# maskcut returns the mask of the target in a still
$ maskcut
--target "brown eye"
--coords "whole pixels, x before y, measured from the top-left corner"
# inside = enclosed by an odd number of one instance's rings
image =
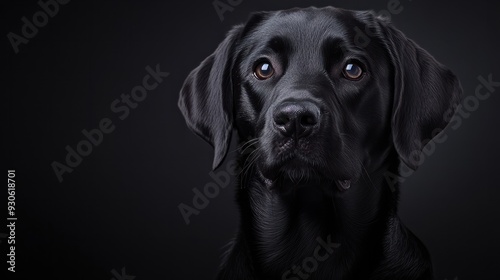
[[[354,63],[347,63],[343,70],[343,73],[344,77],[350,80],[359,80],[363,75],[363,69],[358,65]]]
[[[254,75],[257,79],[262,80],[264,80],[270,78],[274,74],[274,70],[272,66],[269,62],[265,61],[257,64],[254,69]]]

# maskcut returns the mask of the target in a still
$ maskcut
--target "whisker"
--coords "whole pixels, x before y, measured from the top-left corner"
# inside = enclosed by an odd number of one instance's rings
[[[235,152],[238,151],[241,153],[239,154],[244,154],[247,149],[251,147],[258,142],[259,139],[257,138],[253,138],[244,143],[240,146],[231,152]]]

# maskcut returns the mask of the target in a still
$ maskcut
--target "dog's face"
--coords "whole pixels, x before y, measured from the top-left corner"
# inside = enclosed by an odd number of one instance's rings
[[[220,164],[228,149],[232,127],[236,127],[244,149],[252,145],[255,149],[247,160],[256,166],[265,177],[272,180],[281,177],[296,181],[315,176],[337,181],[345,188],[363,172],[378,168],[394,150],[411,167],[417,167],[415,160],[423,145],[447,124],[446,113],[459,102],[460,87],[454,75],[437,62],[427,53],[387,23],[368,12],[356,12],[330,8],[310,8],[254,14],[246,24],[234,28],[215,52],[190,74],[183,87],[179,105],[190,127],[215,147],[214,168]]]
[[[280,176],[296,181],[315,175],[342,181],[355,179],[368,159],[384,152],[389,146],[391,101],[389,57],[378,42],[371,42],[362,47],[356,45],[357,34],[350,24],[356,19],[349,15],[327,9],[323,10],[305,10],[279,13],[259,23],[238,47],[237,69],[239,79],[234,82],[241,88],[234,93],[236,125],[242,139],[258,139],[255,163],[265,176],[271,179]]]

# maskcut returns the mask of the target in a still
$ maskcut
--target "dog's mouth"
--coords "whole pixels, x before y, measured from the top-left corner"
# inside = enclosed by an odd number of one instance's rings
[[[348,190],[351,186],[352,179],[344,175],[335,175],[333,171],[319,160],[318,156],[303,151],[299,149],[289,149],[288,151],[280,153],[275,157],[273,163],[270,165],[262,168],[262,175],[270,181],[278,181],[297,186],[318,183],[334,183],[340,192]]]

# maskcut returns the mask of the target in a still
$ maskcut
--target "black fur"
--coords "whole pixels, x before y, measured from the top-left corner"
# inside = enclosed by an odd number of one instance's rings
[[[402,224],[397,215],[398,186],[388,186],[387,173],[397,174],[401,160],[414,169],[418,167],[417,157],[423,146],[447,125],[446,112],[452,112],[460,100],[461,90],[459,82],[452,73],[389,23],[370,12],[351,11],[328,7],[254,13],[246,24],[234,27],[215,52],[190,74],[182,88],[179,105],[189,127],[215,148],[213,168],[218,167],[227,153],[233,128],[238,132],[240,177],[237,197],[241,214],[241,227],[224,259],[217,279],[433,279],[430,256],[423,244]],[[274,67],[274,76],[265,80],[258,80],[253,72],[260,61],[268,61]],[[358,80],[349,80],[342,73],[344,66],[353,61],[366,73]]]

